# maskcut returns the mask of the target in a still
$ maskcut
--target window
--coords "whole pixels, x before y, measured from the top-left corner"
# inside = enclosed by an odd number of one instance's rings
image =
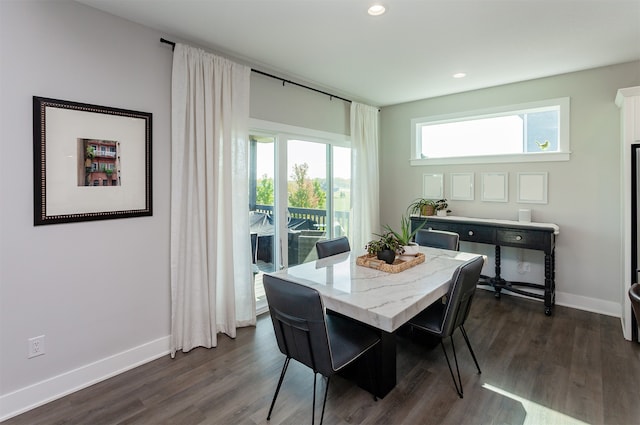
[[[506,162],[563,161],[569,160],[569,97],[538,102],[448,115],[412,119],[412,165]]]

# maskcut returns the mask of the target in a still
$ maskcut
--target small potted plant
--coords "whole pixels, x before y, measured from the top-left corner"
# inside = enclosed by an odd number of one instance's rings
[[[403,251],[401,244],[392,232],[388,232],[378,236],[379,238],[368,242],[365,247],[369,255],[376,255],[377,258],[384,261],[388,264],[393,264],[397,253],[402,253]]]
[[[445,216],[452,211],[448,210],[448,206],[447,199],[441,199],[436,201],[435,200],[434,206],[436,213],[437,216]]]
[[[419,198],[415,200],[408,206],[407,211],[411,214],[416,214],[422,216],[430,216],[434,215],[435,209],[435,203],[432,199]]]
[[[411,222],[410,218],[403,215],[401,218],[401,224],[399,232],[394,231],[389,225],[385,225],[385,229],[388,233],[392,233],[401,245],[403,249],[403,254],[408,255],[413,255],[415,256],[418,252],[418,245],[414,242],[412,240],[414,236],[426,223],[426,221],[422,221],[418,227],[413,231],[411,231]]]

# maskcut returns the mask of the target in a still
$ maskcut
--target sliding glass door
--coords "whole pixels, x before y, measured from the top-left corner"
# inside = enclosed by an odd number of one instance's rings
[[[292,266],[316,259],[315,244],[318,240],[327,238],[328,231],[327,227],[330,199],[327,195],[331,184],[327,168],[328,157],[327,152],[328,145],[309,141],[292,139],[287,141],[287,162],[286,171],[287,198],[286,205],[288,258],[287,265]]]
[[[317,259],[315,244],[318,240],[349,234],[350,193],[351,181],[350,165],[351,151],[348,144],[301,134],[295,136],[276,132],[254,131],[250,137],[250,203],[249,207],[253,265],[256,290],[256,301],[258,313],[267,306],[262,285],[262,274]]]

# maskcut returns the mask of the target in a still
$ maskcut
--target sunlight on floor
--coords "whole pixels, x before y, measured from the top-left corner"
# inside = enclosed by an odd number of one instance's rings
[[[526,413],[526,418],[522,425],[554,424],[581,425],[586,423],[526,399],[520,397],[486,383],[482,387],[521,403],[522,406]]]

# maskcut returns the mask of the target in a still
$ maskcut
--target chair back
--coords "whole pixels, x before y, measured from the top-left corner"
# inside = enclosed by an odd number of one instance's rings
[[[347,237],[345,236],[336,238],[323,240],[316,242],[316,248],[317,254],[319,259],[338,254],[350,251],[350,245]]]
[[[288,357],[292,358],[309,367],[316,372],[329,376],[333,373],[332,362],[330,350],[323,303],[319,292],[315,289],[264,274],[263,281],[264,287],[278,346],[281,352]]]
[[[415,242],[419,245],[442,249],[455,250],[459,250],[459,234],[452,232],[441,231],[435,230],[421,229],[416,233]]]
[[[628,292],[629,297],[631,301],[633,310],[636,318],[636,323],[640,324],[640,283],[634,283],[630,288]]]
[[[452,276],[452,283],[447,296],[447,303],[444,309],[443,316],[441,336],[444,337],[451,336],[455,329],[464,324],[468,316],[471,305],[484,262],[484,258],[480,256],[459,266],[454,272]]]

